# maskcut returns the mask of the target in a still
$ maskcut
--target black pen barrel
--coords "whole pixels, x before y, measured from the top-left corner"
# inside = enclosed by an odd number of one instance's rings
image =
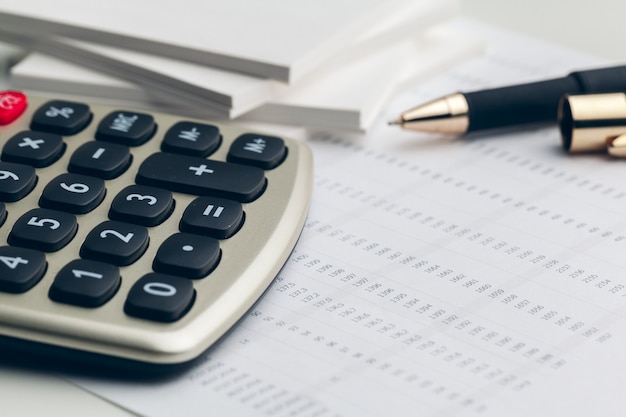
[[[574,72],[569,75],[577,80],[581,87],[581,92],[586,93],[597,93],[620,92],[626,91],[626,66],[617,66],[615,67],[603,68],[581,71]]]
[[[574,72],[567,76],[562,78],[467,93],[464,93],[469,109],[469,121],[468,132],[487,129],[536,123],[556,122],[558,105],[562,96],[566,94],[598,93],[626,91],[626,65],[617,67],[605,68]]]
[[[581,93],[579,84],[575,78],[570,77],[543,81],[521,85],[517,85],[466,93],[464,93],[469,109],[469,121],[468,132],[533,123],[555,122],[557,118],[557,109],[560,98],[566,93]]]

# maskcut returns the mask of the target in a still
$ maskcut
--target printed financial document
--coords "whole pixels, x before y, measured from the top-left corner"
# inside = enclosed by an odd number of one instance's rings
[[[601,155],[568,156],[562,151],[557,127],[453,139],[398,131],[383,125],[404,109],[449,92],[555,76],[601,63],[591,58],[523,38],[484,29],[491,45],[485,56],[398,96],[376,130],[365,138],[316,132],[309,141],[316,158],[315,188],[312,208],[299,244],[264,298],[230,336],[190,371],[166,382],[139,382],[78,378],[71,380],[94,393],[139,414],[150,417],[178,415],[193,416],[556,416],[623,415],[622,399],[626,382],[626,193],[624,162]]]

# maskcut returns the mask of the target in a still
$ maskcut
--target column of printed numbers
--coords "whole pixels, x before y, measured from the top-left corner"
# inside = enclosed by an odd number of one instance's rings
[[[451,314],[444,308],[410,295],[406,292],[396,293],[396,289],[371,280],[354,272],[346,273],[345,267],[333,269],[331,265],[323,262],[319,257],[308,261],[310,265],[323,265],[322,271],[330,271],[329,275],[338,277],[339,281],[360,289],[365,293],[380,299],[388,299],[390,303],[395,304],[401,315],[405,316],[402,310],[409,310],[423,319],[422,323],[436,322],[443,326],[462,332],[481,342],[486,342],[504,350],[508,348],[508,352],[516,353],[521,358],[527,359],[546,358],[548,353],[519,338],[502,334],[498,331],[490,330],[488,324],[481,325],[470,319],[464,319],[458,314]],[[317,291],[305,296],[307,289],[292,283],[281,283],[277,290],[284,292],[291,291],[288,295],[295,297],[302,297],[300,301],[307,303],[315,299],[313,306],[364,327],[370,329],[378,335],[387,336],[395,340],[406,337],[405,344],[412,345],[425,338],[418,334],[410,335],[407,329],[367,311],[362,311],[344,301],[338,301]],[[433,347],[432,355],[437,356],[450,348],[442,346],[434,347],[435,342],[431,340],[427,343],[418,345],[420,350]],[[309,257],[302,254],[296,256],[301,261],[305,261]],[[302,264],[305,268],[307,263]]]
[[[414,262],[417,257],[413,255],[406,255],[390,246],[381,247],[380,243],[371,241],[354,233],[348,233],[328,225],[323,225],[318,228],[319,233],[325,233],[332,238],[348,244],[354,248],[360,248],[366,252],[372,252],[377,256],[382,257],[387,255],[387,261],[394,261],[418,270],[428,276],[442,279],[478,294],[486,295],[491,299],[497,300],[503,305],[514,306],[518,311],[527,306],[527,313],[532,316],[541,317],[543,321],[554,319],[553,324],[560,328],[565,328],[572,332],[577,332],[588,338],[598,332],[594,327],[594,332],[588,332],[584,329],[586,320],[578,319],[569,314],[555,314],[550,317],[542,316],[538,314],[545,309],[554,312],[558,310],[534,302],[530,300],[508,292],[491,283],[482,281],[472,277],[468,274],[440,264],[433,263],[426,259],[420,259]],[[524,250],[520,253],[521,248],[513,246],[503,251],[508,255],[515,255],[518,259],[523,260],[532,265],[539,265],[547,270],[559,265],[558,261],[549,259],[544,255],[536,254],[531,250]],[[463,237],[472,242],[476,242],[484,247],[490,245],[496,250],[503,249],[508,244],[490,237],[486,237],[480,232],[472,233],[470,229],[462,229],[454,234],[458,237]],[[618,294],[625,287],[621,284],[615,284],[608,288],[610,294]],[[589,274],[581,280],[586,284],[597,280],[598,274]],[[605,342],[611,338],[610,333],[603,332],[595,340],[599,342]],[[598,289],[609,286],[610,280],[600,279],[595,282]],[[570,269],[569,265],[562,265],[556,269],[558,274],[563,274]],[[367,278],[363,278],[352,285],[362,286],[367,282]],[[523,304],[512,304],[516,299],[524,300]],[[374,284],[376,288],[370,287],[371,290],[377,289],[383,284]],[[389,296],[394,290],[384,292],[384,296]],[[330,269],[331,265],[324,268]]]

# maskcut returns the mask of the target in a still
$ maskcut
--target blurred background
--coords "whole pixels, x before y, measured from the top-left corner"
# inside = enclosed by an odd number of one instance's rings
[[[460,0],[462,14],[547,40],[616,61],[626,61],[626,36],[624,32],[626,11],[626,2],[611,0],[571,0],[567,1],[555,0],[536,0],[514,1],[490,0]]]

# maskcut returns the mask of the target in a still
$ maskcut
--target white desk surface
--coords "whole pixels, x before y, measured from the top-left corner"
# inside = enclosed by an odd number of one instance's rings
[[[516,2],[510,2],[498,0],[460,0],[462,14],[500,26],[613,60],[626,62],[626,48],[622,45],[623,33],[623,18],[626,14],[626,2],[617,2],[613,0],[570,0],[566,2],[558,0],[528,0]],[[130,416],[134,415],[53,376],[0,366],[0,414],[4,416],[45,416],[49,417],[83,415],[94,417],[105,416],[109,417]],[[6,77],[0,74],[0,87],[6,86]],[[7,53],[7,49],[0,46],[0,58]]]

